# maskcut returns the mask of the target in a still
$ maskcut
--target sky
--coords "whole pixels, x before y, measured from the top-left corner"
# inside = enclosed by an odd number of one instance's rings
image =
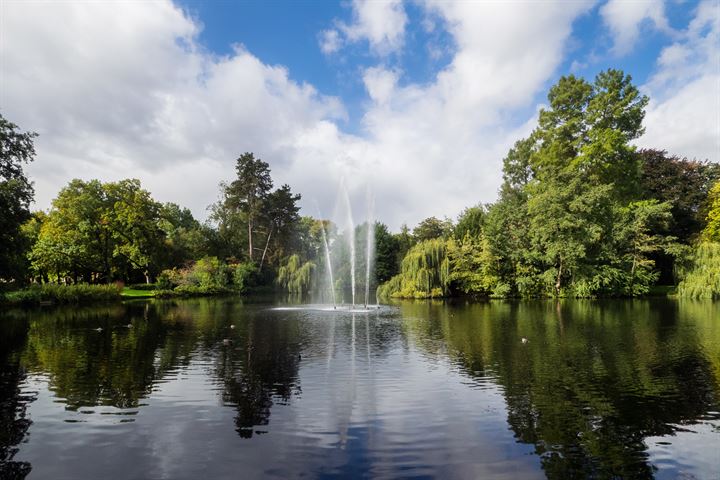
[[[475,1],[401,0],[303,1],[155,0],[141,1],[3,0],[0,4],[0,114],[23,129],[37,132],[35,161],[26,168],[36,187],[36,209],[48,209],[57,192],[73,178],[111,180],[138,178],[157,200],[188,206],[199,219],[207,218],[207,207],[218,199],[220,181],[232,181],[236,157],[247,151],[269,163],[276,187],[286,183],[301,196],[302,214],[327,217],[334,210],[340,185],[347,187],[356,219],[365,219],[372,203],[371,215],[396,230],[431,216],[455,218],[466,207],[494,201],[501,181],[503,157],[515,141],[531,133],[550,87],[562,76],[572,74],[591,80],[606,68],[621,68],[650,99],[645,119],[646,133],[635,143],[685,157],[720,162],[720,1],[545,0]]]

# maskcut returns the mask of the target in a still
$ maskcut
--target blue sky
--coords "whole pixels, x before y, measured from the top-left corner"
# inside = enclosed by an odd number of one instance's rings
[[[348,22],[352,20],[351,2],[299,1],[288,2],[272,1],[211,1],[184,0],[176,2],[201,24],[200,43],[215,54],[230,55],[234,45],[240,44],[266,63],[286,67],[292,80],[311,84],[324,94],[341,97],[350,116],[343,126],[348,131],[356,134],[368,95],[361,77],[362,70],[377,64],[377,59],[364,44],[351,45],[338,55],[324,55],[318,45],[320,32],[330,27],[338,20]],[[546,83],[547,88],[537,94],[535,102],[542,103],[547,89],[562,75],[573,74],[589,78],[608,68],[619,68],[632,75],[636,83],[645,83],[654,71],[660,51],[672,41],[671,36],[655,28],[649,19],[642,20],[640,27],[641,34],[632,51],[624,55],[612,55],[613,35],[599,13],[603,3],[598,3],[585,14],[579,16],[572,24],[572,39],[567,48],[568,53],[562,64]],[[436,74],[451,61],[455,46],[452,36],[440,27],[429,33],[423,28],[424,10],[417,4],[408,1],[405,6],[408,19],[405,48],[383,60],[384,64],[402,70],[401,84],[431,83]],[[689,1],[665,3],[665,13],[670,27],[679,30],[688,24],[698,3]],[[429,45],[436,45],[443,52],[439,58],[433,58],[428,52]],[[519,115],[526,115],[529,110],[523,110]]]
[[[29,170],[36,182],[37,208],[48,208],[57,191],[72,178],[139,178],[156,198],[189,206],[198,217],[206,218],[206,207],[217,198],[218,182],[232,178],[234,159],[249,150],[270,163],[276,184],[288,183],[303,196],[303,214],[316,214],[315,203],[332,212],[341,178],[348,187],[358,218],[363,218],[368,187],[376,198],[376,216],[394,229],[432,215],[454,218],[466,206],[495,200],[501,177],[502,157],[516,140],[531,132],[549,87],[562,75],[575,74],[591,79],[600,70],[620,67],[651,99],[645,119],[646,133],[636,145],[659,148],[684,156],[720,161],[720,6],[717,0],[623,0],[442,2],[437,0],[351,0],[340,2],[218,1],[178,0],[90,2],[55,2],[8,0],[2,3],[0,55],[2,114],[25,129],[38,131],[38,157]]]

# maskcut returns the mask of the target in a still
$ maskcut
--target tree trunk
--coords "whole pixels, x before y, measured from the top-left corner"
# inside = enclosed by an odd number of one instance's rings
[[[259,270],[262,270],[262,268],[264,261],[265,256],[266,258],[266,253],[268,248],[270,239],[273,231],[274,225],[269,232],[265,247],[263,251],[263,256],[262,254]]]
[[[559,262],[558,273],[555,286],[556,294],[559,298],[561,285],[562,271],[562,266],[563,266],[562,262],[562,258],[559,258]]]
[[[252,220],[248,220],[248,240],[249,248],[248,252],[249,256],[249,259],[252,263],[253,254],[252,237]]]

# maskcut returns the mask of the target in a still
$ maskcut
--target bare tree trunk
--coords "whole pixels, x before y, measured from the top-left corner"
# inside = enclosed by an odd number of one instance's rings
[[[252,239],[252,220],[248,219],[248,229],[249,255],[249,260],[252,261],[253,254]]]
[[[262,270],[262,268],[269,244],[270,239],[273,232],[273,230],[274,226],[272,226],[270,231],[268,235],[266,243],[261,259],[259,270]]]
[[[562,273],[562,258],[560,258],[559,261],[558,273],[555,286],[556,294],[558,297],[560,294],[561,283]]]

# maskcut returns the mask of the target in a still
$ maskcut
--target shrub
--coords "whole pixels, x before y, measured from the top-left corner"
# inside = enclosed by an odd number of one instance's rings
[[[73,285],[53,284],[37,284],[25,289],[5,294],[5,301],[9,303],[18,304],[38,304],[42,302],[48,302],[62,304],[67,304],[85,302],[119,300],[123,288],[120,284],[101,285],[77,284]]]
[[[678,286],[678,295],[683,297],[694,298],[720,299],[720,243],[716,242],[700,242],[691,255],[686,258],[684,262],[678,266],[678,275],[682,279]]]

